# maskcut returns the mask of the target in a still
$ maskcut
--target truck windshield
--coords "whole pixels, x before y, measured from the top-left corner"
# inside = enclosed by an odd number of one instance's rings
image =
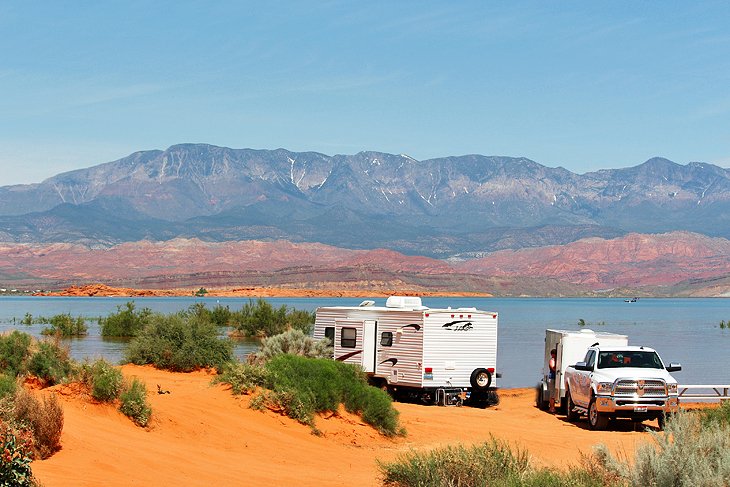
[[[664,368],[656,352],[642,351],[630,351],[620,352],[600,351],[598,359],[598,368],[609,368],[632,367],[645,368],[660,369]]]

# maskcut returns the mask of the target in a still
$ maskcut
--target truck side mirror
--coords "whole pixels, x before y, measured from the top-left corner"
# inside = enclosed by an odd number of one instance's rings
[[[576,370],[586,371],[590,371],[593,369],[587,365],[586,362],[578,362],[573,366]]]
[[[682,368],[681,364],[677,363],[670,363],[669,366],[665,367],[668,372],[677,372],[682,370]]]

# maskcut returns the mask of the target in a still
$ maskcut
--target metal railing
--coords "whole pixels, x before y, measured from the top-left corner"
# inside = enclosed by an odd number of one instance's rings
[[[678,385],[678,394],[680,399],[688,399],[709,401],[716,400],[721,401],[730,399],[730,385]]]

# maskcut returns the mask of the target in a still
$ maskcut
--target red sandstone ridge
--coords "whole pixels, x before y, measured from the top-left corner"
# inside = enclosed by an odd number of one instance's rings
[[[460,263],[456,268],[460,270],[500,276],[520,275],[525,277],[548,276],[561,280],[584,285],[592,289],[674,284],[690,279],[706,279],[730,274],[730,241],[720,238],[713,238],[687,232],[674,232],[656,235],[630,234],[624,237],[610,240],[595,238],[585,239],[562,246],[553,246],[513,251],[500,251],[483,258]]]
[[[201,287],[226,290],[244,289],[244,296],[293,296],[300,292],[325,293],[320,295],[337,296],[339,292],[347,292],[354,296],[377,296],[402,290],[420,294],[477,292],[507,295],[580,295],[596,290],[653,286],[671,286],[691,281],[693,288],[681,290],[682,295],[728,296],[730,285],[723,278],[730,276],[730,241],[684,232],[656,235],[633,234],[612,240],[590,238],[564,245],[493,253],[483,258],[458,262],[450,262],[419,256],[408,256],[389,250],[349,250],[321,244],[248,241],[217,243],[179,239],[163,242],[126,243],[106,248],[90,248],[82,245],[60,244],[0,244],[0,287],[17,288],[23,285],[37,289],[61,289],[74,285],[101,282],[116,288],[129,288],[120,295],[140,295],[138,289],[181,289],[184,295]],[[106,290],[85,289],[68,292],[99,295]],[[695,281],[715,281],[696,287]]]

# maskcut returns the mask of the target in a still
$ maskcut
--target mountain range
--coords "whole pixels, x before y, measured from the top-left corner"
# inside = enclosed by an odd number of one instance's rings
[[[474,288],[489,284],[487,279],[555,279],[567,285],[566,293],[607,288],[671,285],[690,280],[721,279],[729,274],[727,239],[730,235],[730,170],[699,161],[683,165],[658,157],[634,167],[577,174],[562,168],[550,168],[525,158],[473,155],[447,157],[420,161],[407,156],[373,152],[330,156],[319,153],[225,148],[202,144],[180,144],[164,150],[142,151],[113,162],[60,174],[36,184],[0,187],[0,258],[31,252],[42,265],[57,265],[59,274],[37,272],[33,259],[24,261],[20,268],[0,267],[0,278],[55,282],[82,281],[83,275],[70,273],[64,281],[61,262],[40,258],[60,249],[79,251],[108,250],[109,258],[128,244],[147,271],[130,261],[103,275],[107,281],[146,282],[165,280],[164,275],[189,276],[217,272],[219,276],[246,273],[287,273],[286,268],[306,268],[309,260],[323,277],[329,269],[362,269],[381,257],[388,265],[376,264],[385,280],[394,273],[435,274],[397,266],[421,255],[440,276],[469,275]],[[214,250],[227,251],[216,244],[245,241],[294,246],[277,254],[284,267],[273,265],[274,260],[262,260],[266,267],[236,266],[228,261],[218,270]],[[207,268],[189,269],[179,262],[166,268],[149,259],[155,245],[165,245],[165,253],[176,255],[173,246],[154,242],[174,242],[181,247],[195,246]],[[356,254],[351,251],[388,249],[392,254]]]

